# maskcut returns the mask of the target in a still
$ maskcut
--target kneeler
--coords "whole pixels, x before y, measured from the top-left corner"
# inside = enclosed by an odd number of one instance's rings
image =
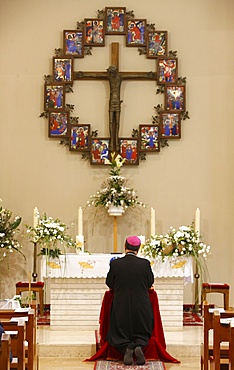
[[[146,360],[159,360],[163,362],[179,363],[180,361],[170,355],[166,350],[166,344],[164,334],[158,302],[158,298],[156,293],[153,289],[149,289],[149,297],[152,305],[154,316],[154,328],[151,337],[147,346],[143,350]],[[110,316],[110,312],[111,306],[113,299],[113,291],[110,290],[105,292],[101,308],[100,315],[100,331],[99,329],[100,337],[100,349],[91,357],[84,361],[109,360],[123,360],[123,354],[121,353],[115,348],[108,343],[105,339],[109,328]]]

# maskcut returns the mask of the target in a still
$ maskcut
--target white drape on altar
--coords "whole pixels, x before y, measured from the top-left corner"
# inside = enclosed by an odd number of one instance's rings
[[[42,257],[41,270],[41,278],[45,277],[70,278],[97,278],[106,277],[109,270],[109,266],[111,259],[116,258],[123,257],[125,254],[85,254],[81,255],[73,254],[67,254],[65,255],[60,255],[59,258],[51,260],[46,257]],[[155,277],[184,277],[186,282],[193,282],[193,261],[192,257],[187,258],[185,257],[178,257],[175,263],[171,257],[165,257],[164,261],[160,260],[150,260],[152,269]]]

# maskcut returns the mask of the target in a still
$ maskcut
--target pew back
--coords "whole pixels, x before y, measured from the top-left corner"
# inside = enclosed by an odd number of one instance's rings
[[[35,310],[34,309],[30,309],[26,311],[4,310],[0,310],[0,321],[4,322],[5,320],[9,320],[17,322],[18,321],[22,318],[25,320],[26,326],[26,337],[27,345],[25,349],[26,363],[26,369],[29,370],[36,370],[37,366],[37,350],[36,333],[37,327]]]
[[[1,370],[10,370],[10,355],[11,343],[11,339],[9,334],[3,333],[1,338],[0,355],[0,360]]]
[[[11,348],[13,359],[10,365],[10,369],[25,370],[25,350],[26,330],[26,326],[24,321],[20,320],[19,322],[15,323],[16,322],[6,321],[2,322],[3,327],[5,332],[10,335],[11,339]]]
[[[229,363],[229,361],[231,348],[230,343],[230,327],[229,323],[234,320],[234,318],[221,318],[220,312],[216,311],[214,312],[213,321],[213,354],[210,358],[211,369],[214,370],[220,370],[221,366],[225,364],[227,367]],[[223,341],[227,342],[229,349],[229,353],[227,357],[222,359],[220,347],[222,342],[225,342]]]
[[[231,322],[229,325],[229,370],[234,370],[234,322]]]
[[[209,305],[208,301],[204,301],[203,304],[203,342],[201,345],[201,370],[208,370],[209,368],[209,360],[210,358],[213,354],[213,343],[212,346],[209,342],[209,334],[210,332],[213,328],[213,318],[214,312],[213,305]],[[221,318],[229,318],[234,317],[234,311],[232,310],[227,310],[221,309],[220,312]],[[221,357],[228,358],[228,347],[227,345],[223,345],[221,349]]]

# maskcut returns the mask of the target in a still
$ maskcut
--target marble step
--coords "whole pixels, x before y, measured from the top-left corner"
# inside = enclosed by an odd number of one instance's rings
[[[73,357],[88,358],[92,356],[96,351],[96,345],[94,344],[48,344],[38,343],[38,357],[59,357],[68,358]],[[179,359],[185,355],[189,357],[200,357],[200,344],[193,345],[195,344],[167,344],[167,351],[174,357]]]
[[[64,329],[56,330],[50,326],[37,326],[37,340],[38,354],[40,358],[64,357],[67,358],[89,358],[96,352],[95,335],[94,330],[85,330],[83,331],[74,329],[73,331]],[[168,352],[173,356],[179,359],[185,357],[183,356],[196,358],[200,357],[200,349],[203,338],[203,327],[199,326],[184,326],[182,331],[172,331],[164,330],[164,334]]]

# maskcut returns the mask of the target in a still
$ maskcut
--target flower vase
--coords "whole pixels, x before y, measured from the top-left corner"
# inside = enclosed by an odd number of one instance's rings
[[[179,251],[181,253],[184,247],[183,245],[179,244],[177,248]]]
[[[163,252],[165,256],[170,255],[171,252],[173,251],[174,247],[173,245],[170,245],[166,246],[163,250]]]
[[[123,216],[121,215],[125,212],[123,207],[121,206],[115,206],[111,204],[109,207],[108,212],[109,215],[112,216]]]

